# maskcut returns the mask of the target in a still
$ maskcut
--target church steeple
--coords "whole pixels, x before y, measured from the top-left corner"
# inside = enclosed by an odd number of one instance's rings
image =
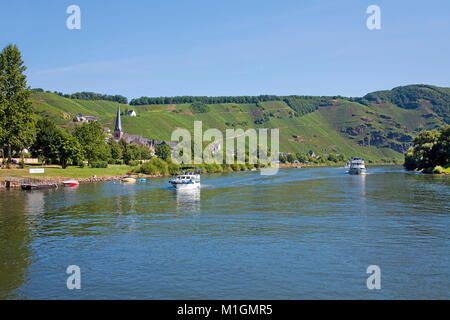
[[[123,134],[121,122],[120,108],[120,104],[119,103],[117,111],[115,127],[114,132],[114,139],[119,140],[121,137],[122,139]]]

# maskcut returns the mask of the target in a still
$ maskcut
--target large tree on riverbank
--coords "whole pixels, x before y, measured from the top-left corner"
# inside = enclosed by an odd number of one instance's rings
[[[12,150],[20,151],[32,144],[34,137],[34,125],[32,105],[30,100],[31,90],[27,87],[26,76],[23,74],[26,69],[21,58],[21,55],[16,45],[7,45],[0,54],[0,146],[6,146],[8,153],[8,161],[11,162],[11,154]]]
[[[446,166],[450,164],[450,124],[441,128],[440,131],[435,130],[427,131],[422,131],[413,141],[415,147],[411,147],[405,154],[405,160],[404,167],[408,170],[423,170],[426,172],[432,172],[436,166]]]
[[[89,122],[75,127],[74,135],[78,140],[83,147],[85,156],[89,163],[90,164],[96,161],[103,160],[105,161],[112,156],[111,155],[110,150],[106,143],[105,137],[102,126],[97,122]]]

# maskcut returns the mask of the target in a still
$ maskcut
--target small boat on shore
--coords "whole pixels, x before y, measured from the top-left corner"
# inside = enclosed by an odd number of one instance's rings
[[[201,170],[200,168],[188,167],[183,167],[179,169],[184,171],[168,182],[176,189],[184,189],[199,188],[200,186],[200,178]]]
[[[31,182],[29,183],[25,183],[21,184],[21,189],[24,190],[33,190],[50,189],[54,189],[58,188],[58,184],[54,183],[35,183]]]
[[[66,180],[62,182],[64,186],[72,187],[80,185],[79,184],[79,182],[75,180]]]
[[[348,172],[350,174],[358,175],[362,174],[366,174],[367,170],[363,159],[358,157],[356,157],[351,159],[350,166]]]
[[[136,179],[131,177],[125,177],[121,179],[120,178],[120,182],[123,183],[135,183],[136,181]]]

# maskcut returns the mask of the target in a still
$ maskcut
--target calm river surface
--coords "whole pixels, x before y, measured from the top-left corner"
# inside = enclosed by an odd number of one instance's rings
[[[276,176],[262,176],[257,172],[206,175],[202,176],[202,188],[197,192],[178,192],[169,188],[166,177],[132,185],[108,183],[86,184],[79,187],[45,191],[0,191],[0,299],[129,299],[364,299],[450,299],[449,235],[450,219],[450,177],[405,173],[400,167],[370,167],[368,176],[348,176],[343,168],[282,169]],[[381,290],[368,290],[366,284],[368,265],[378,265],[381,269]],[[81,290],[68,290],[66,268],[70,265],[78,265],[81,270]]]

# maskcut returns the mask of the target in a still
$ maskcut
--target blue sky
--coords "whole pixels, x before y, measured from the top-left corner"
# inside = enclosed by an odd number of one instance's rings
[[[16,0],[2,3],[0,9],[0,47],[13,43],[18,45],[26,65],[29,85],[62,92],[91,91],[110,94],[121,94],[129,98],[147,96],[203,95],[209,96],[274,94],[331,95],[360,96],[372,91],[408,84],[423,83],[450,87],[450,2],[442,0],[430,1],[331,0],[323,1],[303,0],[288,1],[244,0],[136,1],[64,0],[52,1],[32,1]],[[81,30],[67,30],[66,25],[66,8],[74,3],[81,8]],[[366,9],[371,3],[381,7],[381,30],[368,30]]]

